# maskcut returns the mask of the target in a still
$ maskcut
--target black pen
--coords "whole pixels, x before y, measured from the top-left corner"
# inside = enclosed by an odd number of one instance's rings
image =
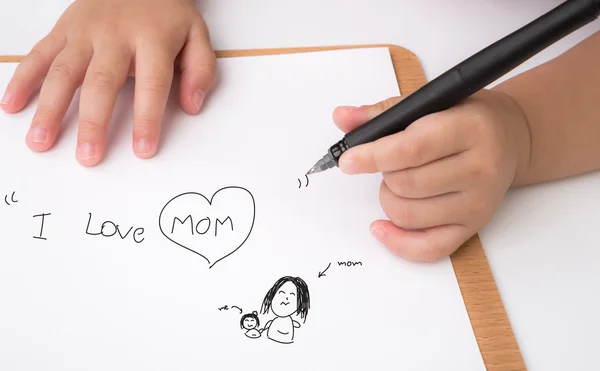
[[[352,147],[371,142],[386,136],[405,130],[411,123],[424,116],[448,109],[482,89],[555,42],[596,19],[600,14],[600,0],[568,0],[525,26],[498,41],[462,62],[413,93],[391,108],[363,125],[346,134],[344,138],[329,148],[328,153],[308,171],[308,175],[324,171],[338,165],[338,160],[345,151]]]

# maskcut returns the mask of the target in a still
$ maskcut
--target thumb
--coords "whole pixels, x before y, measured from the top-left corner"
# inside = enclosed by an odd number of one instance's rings
[[[395,96],[371,105],[365,105],[357,107],[345,106],[341,106],[336,108],[333,113],[333,119],[337,127],[345,133],[350,131],[372,119],[387,110],[401,101],[405,97]]]
[[[180,103],[184,111],[189,114],[197,114],[200,110],[206,96],[215,83],[216,79],[216,56],[212,48],[207,27],[203,21],[195,24],[191,27],[186,44],[182,52],[180,60],[181,77],[179,97]]]

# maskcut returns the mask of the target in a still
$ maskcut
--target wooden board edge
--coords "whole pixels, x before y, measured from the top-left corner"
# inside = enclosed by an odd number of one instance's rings
[[[424,84],[426,80],[417,57],[414,53],[407,49],[400,46],[388,44],[372,44],[362,45],[359,44],[355,45],[336,45],[330,46],[275,48],[257,49],[221,50],[215,51],[217,58],[224,58],[243,57],[301,53],[325,51],[354,49],[375,48],[389,48],[394,66],[402,65],[411,70],[397,76],[398,83],[400,87],[401,92],[408,91],[412,92]],[[18,55],[0,55],[0,63],[20,62],[24,56]]]
[[[451,260],[476,339],[480,348],[486,367],[488,371],[523,371],[527,369],[498,289],[479,236],[477,233],[465,243],[451,256]]]
[[[479,348],[488,371],[521,371],[526,369],[523,359],[489,265],[479,236],[475,235],[450,257]],[[415,54],[409,50],[400,46],[389,44],[369,44],[367,45],[345,45],[287,48],[226,50],[215,50],[217,58],[245,57],[271,55],[300,53],[363,48],[378,48],[385,47],[389,49],[400,90],[403,95],[409,95],[425,84],[427,80],[419,60]],[[0,56],[0,62],[19,62],[24,56],[12,55],[14,56]]]

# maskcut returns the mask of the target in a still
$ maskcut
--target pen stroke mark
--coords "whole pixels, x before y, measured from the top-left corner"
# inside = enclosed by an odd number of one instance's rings
[[[300,178],[296,179],[298,180],[298,189],[302,188],[303,187],[303,183]],[[308,187],[309,183],[309,180],[308,175],[305,174],[306,183],[305,188]]]
[[[8,196],[9,195],[5,195],[4,202],[5,200],[6,205],[10,206],[13,204],[9,203],[11,202],[14,204],[14,203],[18,203],[18,200],[15,199],[15,193],[17,192],[12,192],[10,199],[10,202],[9,201]]]
[[[331,264],[330,262],[327,267],[323,271],[318,273],[318,278],[322,278],[320,277],[326,276],[326,271],[330,268]]]
[[[243,311],[242,308],[239,307],[234,305],[230,307],[227,305],[224,306],[217,309],[220,311],[224,311],[223,310],[227,311],[231,309],[237,309],[242,315]]]

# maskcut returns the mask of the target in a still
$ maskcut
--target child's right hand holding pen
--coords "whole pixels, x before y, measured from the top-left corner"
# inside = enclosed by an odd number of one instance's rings
[[[384,178],[380,190],[380,203],[389,220],[374,221],[371,228],[375,237],[394,253],[411,260],[430,261],[448,256],[490,221],[509,188],[558,179],[594,170],[600,169],[600,53],[600,32],[558,58],[504,82],[493,89],[481,91],[453,108],[418,119],[404,131],[348,150],[340,157],[339,168],[349,174],[382,172]],[[386,101],[356,108],[338,107],[334,113],[334,120],[339,128],[346,132],[364,123],[390,107],[400,98],[391,98]]]

